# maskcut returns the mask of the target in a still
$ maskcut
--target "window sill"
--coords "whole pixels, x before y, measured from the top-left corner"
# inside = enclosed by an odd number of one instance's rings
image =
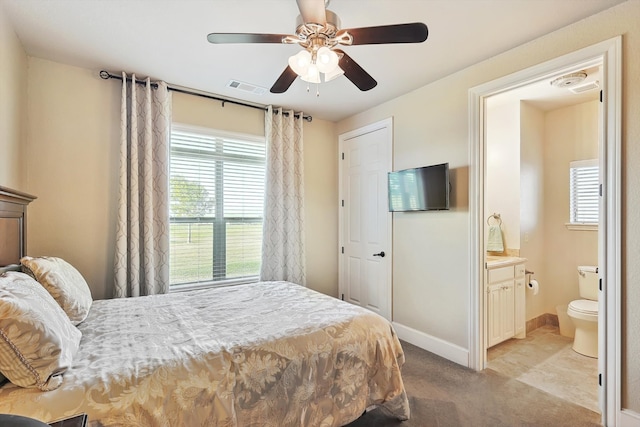
[[[223,281],[209,282],[185,283],[187,284],[174,285],[170,286],[169,293],[173,293],[187,291],[205,289],[228,286],[246,284],[251,283],[255,283],[259,281],[257,276],[255,277],[244,277],[240,279],[231,279]]]
[[[588,223],[565,223],[565,227],[566,226],[568,230],[577,231],[597,231],[598,229],[598,224]]]

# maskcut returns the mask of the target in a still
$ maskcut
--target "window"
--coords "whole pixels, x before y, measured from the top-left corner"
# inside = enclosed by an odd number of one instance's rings
[[[262,226],[265,166],[265,143],[263,137],[225,133],[210,129],[174,124],[171,131],[170,166],[170,284],[173,290],[216,284],[224,284],[257,281],[259,273],[261,254]]]
[[[599,218],[599,172],[598,159],[591,160],[575,161],[570,163],[570,225],[597,225]]]

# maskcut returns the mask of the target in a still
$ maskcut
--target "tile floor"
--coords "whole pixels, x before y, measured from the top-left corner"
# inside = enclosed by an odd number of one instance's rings
[[[501,373],[563,399],[582,406],[599,413],[598,404],[598,378],[597,359],[584,356],[572,350],[572,338],[561,336],[557,326],[546,325],[532,331],[523,339],[511,339],[490,348],[487,353],[488,368]]]

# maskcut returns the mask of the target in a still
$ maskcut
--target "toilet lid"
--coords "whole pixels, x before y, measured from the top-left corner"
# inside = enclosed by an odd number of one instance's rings
[[[577,312],[589,314],[597,314],[598,310],[598,301],[586,300],[582,299],[580,300],[574,300],[569,304],[569,308]]]

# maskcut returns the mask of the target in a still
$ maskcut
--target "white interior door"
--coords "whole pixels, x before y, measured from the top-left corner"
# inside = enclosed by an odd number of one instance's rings
[[[339,140],[340,152],[340,235],[339,289],[340,295],[345,301],[365,307],[391,320],[391,285],[392,249],[391,245],[392,215],[388,210],[387,193],[387,176],[392,166],[392,120],[388,119],[341,135]]]

